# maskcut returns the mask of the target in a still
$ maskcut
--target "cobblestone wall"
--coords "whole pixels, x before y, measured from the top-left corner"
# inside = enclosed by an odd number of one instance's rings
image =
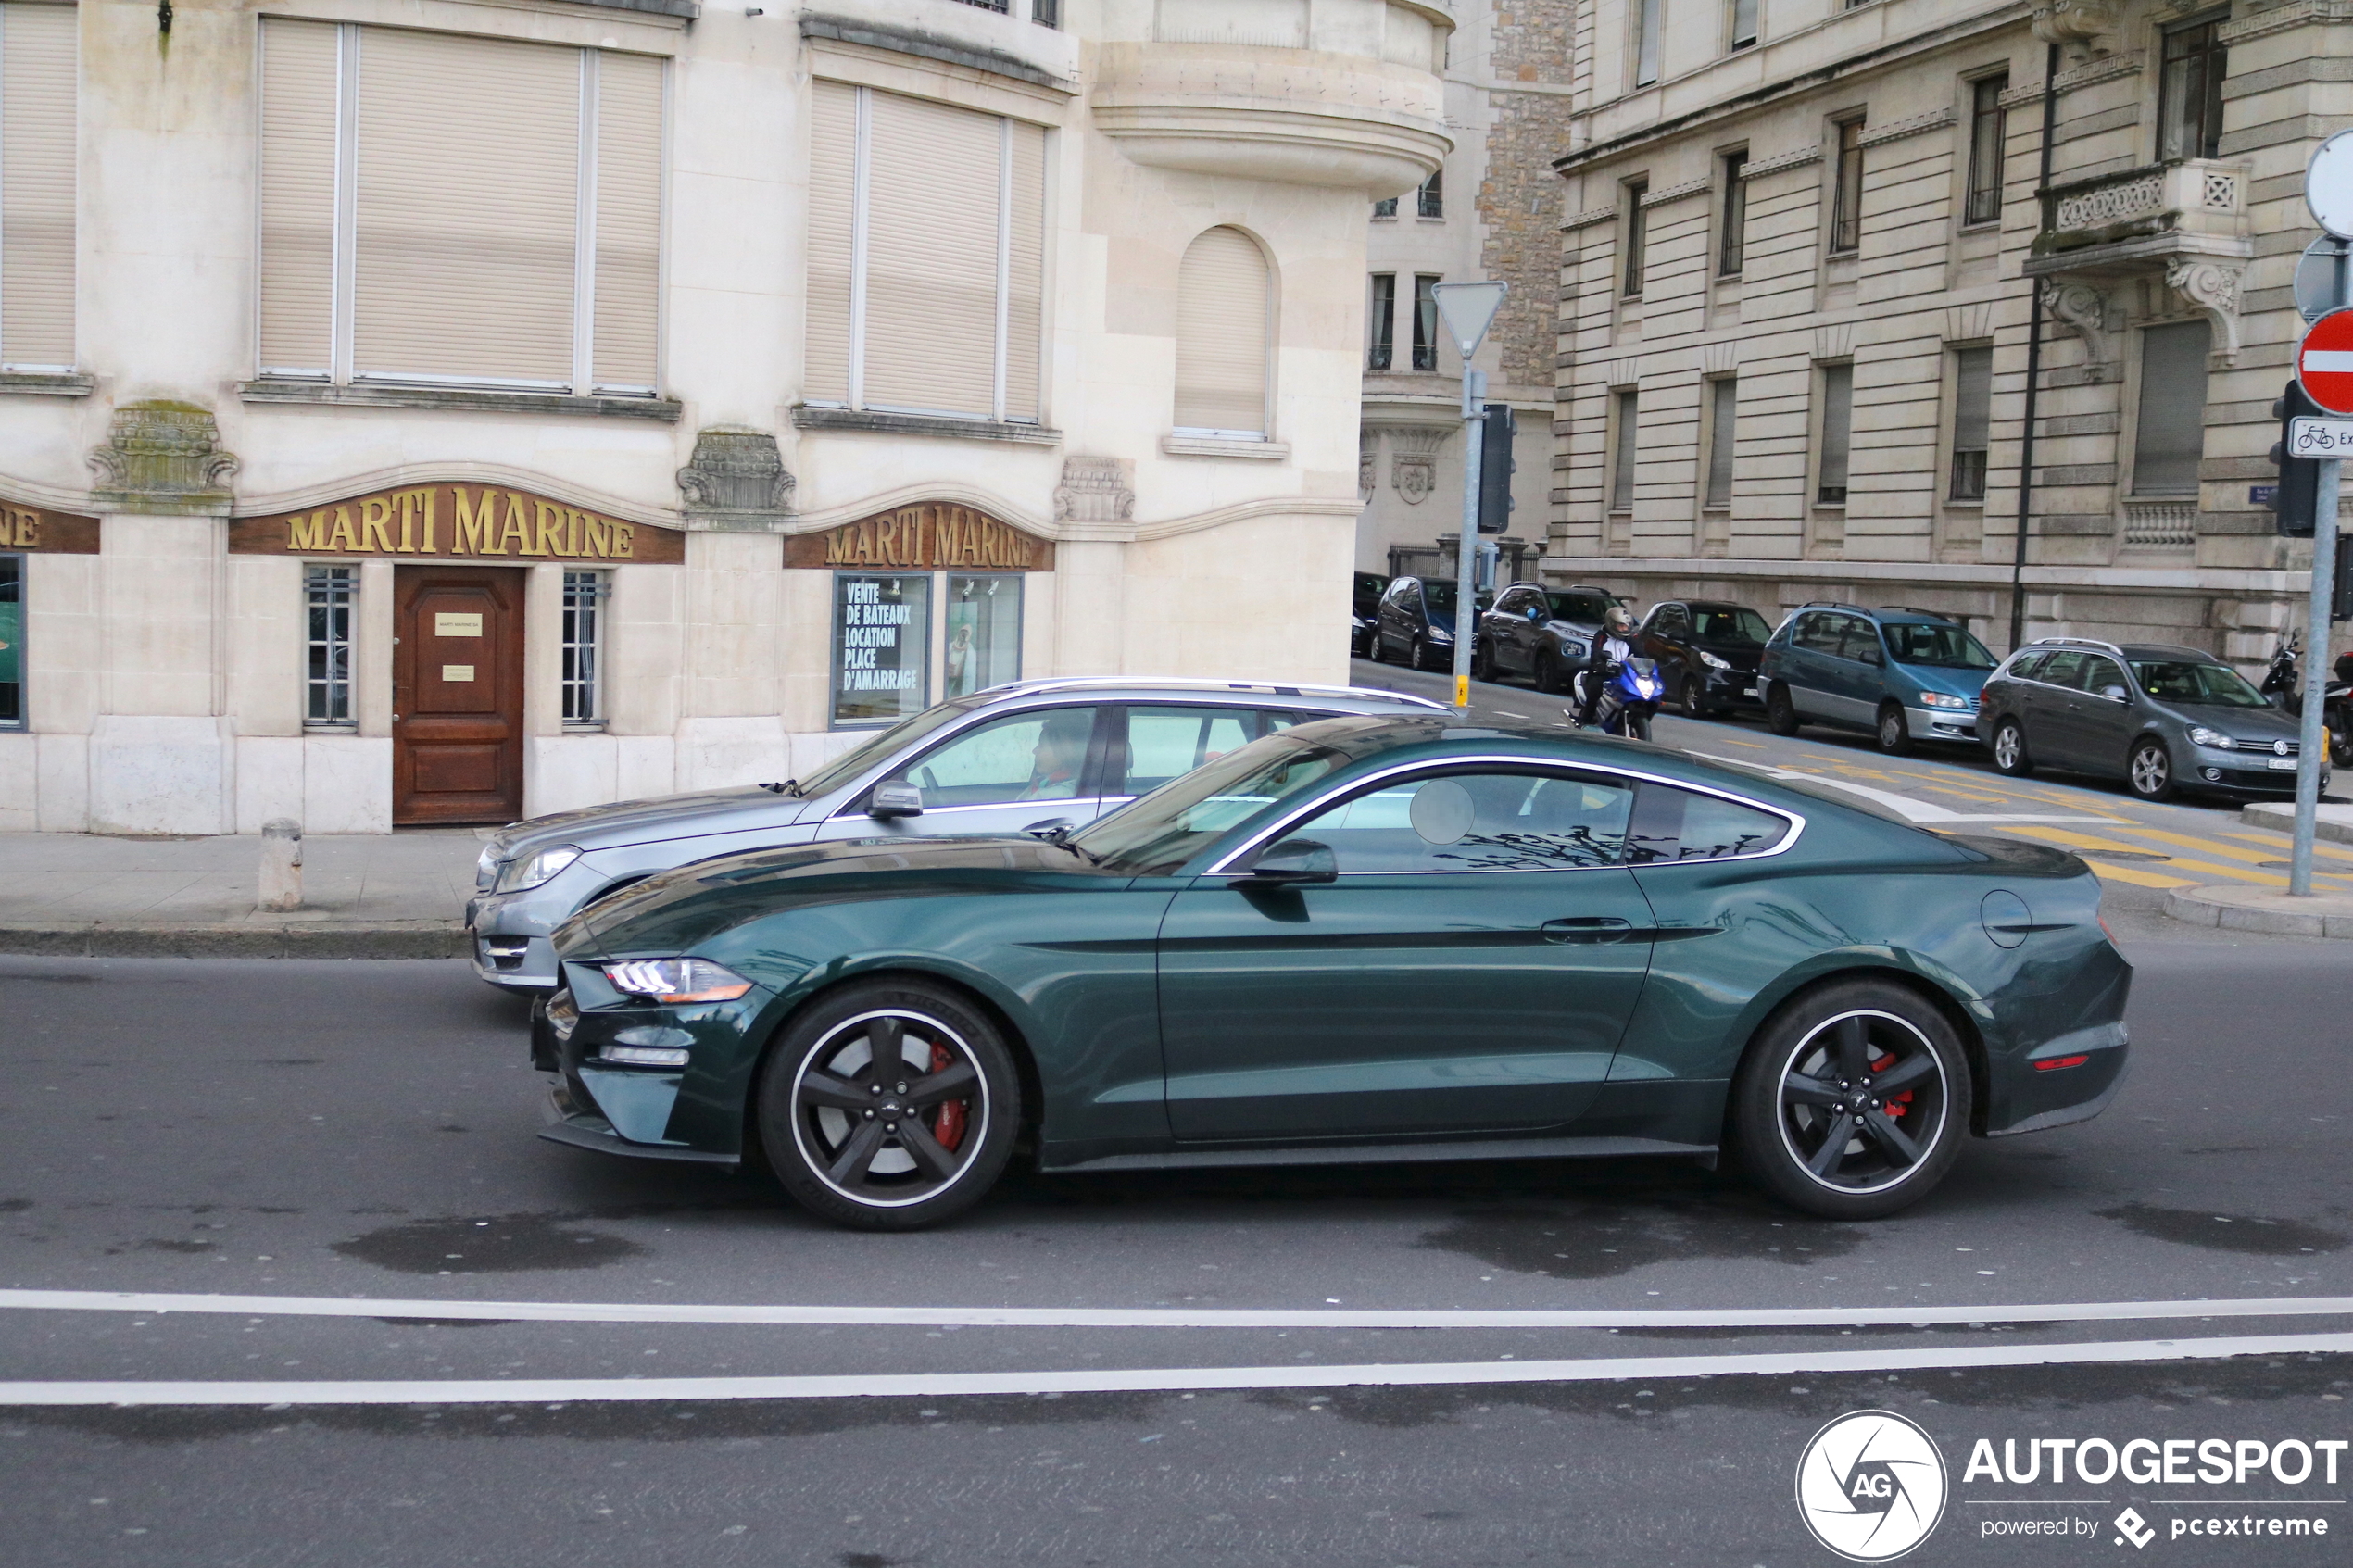
[[[1551,386],[1554,383],[1560,259],[1560,182],[1550,166],[1567,146],[1577,0],[1505,0],[1497,6],[1492,31],[1492,93],[1486,175],[1478,198],[1486,233],[1481,260],[1486,276],[1508,281],[1512,289],[1496,327],[1503,379],[1515,385]]]

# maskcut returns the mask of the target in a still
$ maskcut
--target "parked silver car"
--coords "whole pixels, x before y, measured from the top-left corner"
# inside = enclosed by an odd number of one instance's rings
[[[794,843],[892,835],[1013,834],[1063,821],[1076,827],[1262,735],[1297,723],[1340,715],[1451,711],[1427,699],[1390,691],[1297,684],[1095,678],[1020,682],[939,704],[875,734],[808,778],[594,807],[532,819],[502,828],[483,848],[467,920],[475,971],[484,981],[517,993],[553,990],[558,981],[548,934],[581,907],[652,874],[711,857]]]

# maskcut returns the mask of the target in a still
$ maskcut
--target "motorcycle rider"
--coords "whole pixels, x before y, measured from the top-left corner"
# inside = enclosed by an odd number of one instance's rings
[[[1575,721],[1579,728],[1592,727],[1604,688],[1618,665],[1631,654],[1630,640],[1634,623],[1630,612],[1623,605],[1614,605],[1605,612],[1604,627],[1593,641],[1584,672],[1584,696]]]

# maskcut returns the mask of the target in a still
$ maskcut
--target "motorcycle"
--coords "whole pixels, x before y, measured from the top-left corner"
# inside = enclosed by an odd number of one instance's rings
[[[2324,685],[2323,725],[2329,738],[2330,762],[2334,769],[2353,768],[2353,652],[2337,659],[2332,671],[2335,679]],[[2276,649],[2258,690],[2261,696],[2291,716],[2300,717],[2303,695],[2299,634],[2291,631]]]
[[[1655,660],[1645,658],[1629,658],[1615,664],[1607,672],[1595,710],[1595,724],[1605,733],[1643,740],[1650,739],[1651,723],[1665,696],[1665,685]],[[1576,678],[1580,702],[1592,675],[1581,671]],[[1563,709],[1574,721],[1578,709]]]

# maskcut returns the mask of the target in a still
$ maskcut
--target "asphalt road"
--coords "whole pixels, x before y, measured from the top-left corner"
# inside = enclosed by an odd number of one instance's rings
[[[523,1060],[520,1010],[449,963],[0,960],[0,1292],[141,1293],[0,1298],[1,1564],[745,1564],[870,1568],[921,1564],[1806,1564],[1836,1562],[1807,1536],[1791,1493],[1801,1449],[1832,1417],[1873,1407],[1916,1419],[1944,1452],[1952,1502],[1911,1562],[2340,1563],[2353,1521],[2353,1449],[2334,1477],[2138,1485],[1963,1475],[1976,1443],[2352,1439],[2353,1084],[2347,1084],[2343,945],[2204,934],[2146,916],[2115,922],[2136,966],[2134,1076],[2108,1115],[2089,1124],[1970,1148],[1944,1189],[1894,1221],[1836,1225],[1785,1213],[1690,1163],[1658,1160],[1015,1179],[953,1229],[884,1238],[823,1229],[759,1178],[602,1160],[535,1139],[541,1087]],[[23,1385],[233,1383],[160,1405],[62,1405]],[[2171,1534],[2223,1519],[2331,1521],[2334,1537]],[[840,1309],[764,1322],[711,1323],[707,1305]],[[1495,1311],[1621,1313],[1610,1325],[1462,1317]],[[2113,1522],[2128,1505],[2158,1533],[2135,1549]],[[276,1298],[193,1311],[219,1294]],[[2008,1534],[2064,1519],[2071,1536]]]

